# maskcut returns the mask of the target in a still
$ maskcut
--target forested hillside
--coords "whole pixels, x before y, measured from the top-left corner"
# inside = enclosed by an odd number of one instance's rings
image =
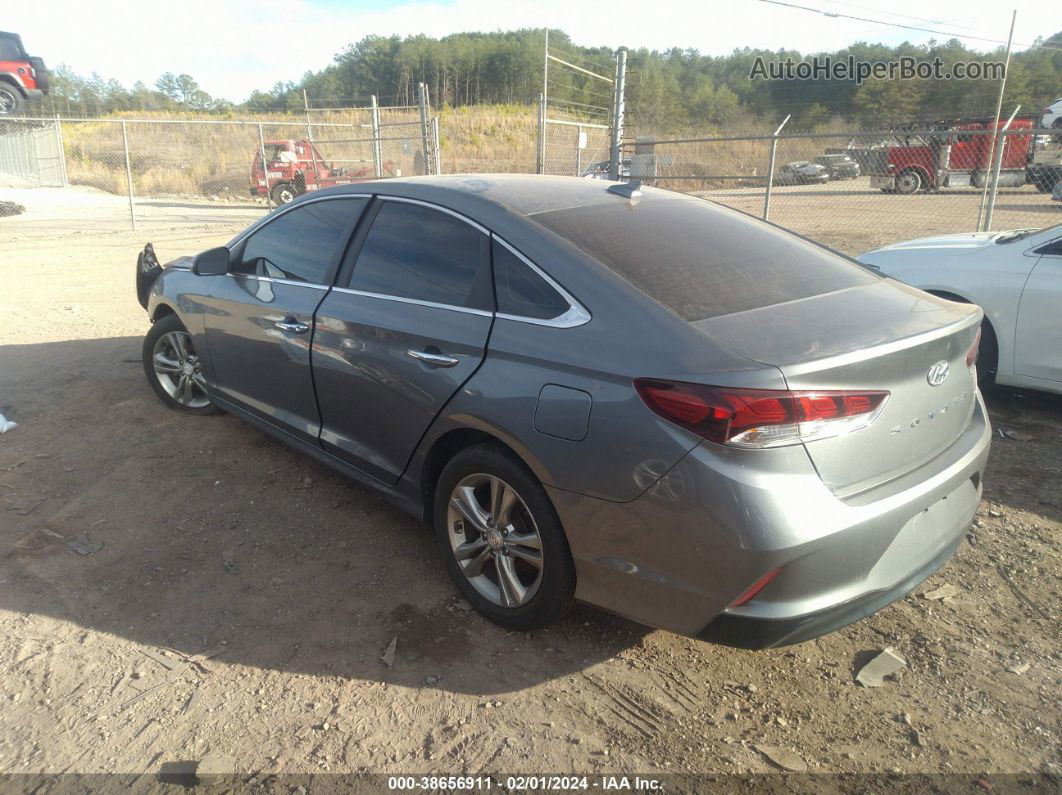
[[[302,109],[304,88],[314,105],[331,107],[364,104],[375,93],[383,104],[415,103],[416,83],[426,82],[435,105],[532,104],[542,90],[543,30],[520,30],[507,32],[457,34],[441,38],[369,36],[347,47],[323,71],[307,72],[299,82],[278,83],[269,90],[257,91],[239,105],[211,99],[189,75],[163,75],[152,89],[141,83],[128,90],[117,81],[82,77],[60,68],[53,82],[57,107],[64,97],[77,107],[117,110],[281,111]],[[793,128],[810,129],[837,117],[851,124],[874,126],[908,120],[993,112],[998,81],[871,80],[858,87],[854,82],[749,80],[757,56],[769,61],[791,58],[797,61],[815,54],[795,51],[771,52],[744,48],[723,56],[708,56],[693,50],[629,50],[628,110],[639,127],[669,127],[693,125],[737,125],[794,114]],[[1021,103],[1025,111],[1036,112],[1062,95],[1062,32],[1014,55],[1008,80],[1006,107]],[[828,55],[836,59],[852,56],[865,61],[889,61],[907,55],[926,61],[939,57],[945,66],[960,61],[999,61],[1003,52],[979,53],[954,39],[922,46],[906,44],[895,47],[860,42]],[[550,96],[572,111],[597,112],[608,105],[608,86],[571,70],[551,69]],[[614,65],[610,49],[581,47],[561,31],[550,31],[551,50],[585,68],[611,74]]]

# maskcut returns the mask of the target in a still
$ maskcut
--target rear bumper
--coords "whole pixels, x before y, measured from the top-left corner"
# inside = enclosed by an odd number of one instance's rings
[[[711,622],[698,636],[702,640],[734,647],[757,650],[795,644],[829,633],[869,616],[905,596],[940,568],[951,556],[960,545],[960,537],[906,579],[891,588],[871,592],[829,608],[805,615],[781,619],[759,618],[723,613]]]
[[[32,100],[38,100],[42,98],[46,92],[40,89],[36,88],[30,89],[24,88],[22,89],[25,94],[27,99]]]
[[[933,460],[901,478],[850,499],[840,499],[824,485],[802,446],[749,451],[702,443],[638,498],[628,503],[613,503],[546,487],[566,529],[577,570],[577,598],[645,624],[732,645],[755,648],[799,642],[859,620],[904,595],[935,570],[955,551],[976,511],[992,434],[979,393],[972,419],[960,438]],[[775,568],[781,571],[752,601],[735,608],[728,607],[753,583]]]

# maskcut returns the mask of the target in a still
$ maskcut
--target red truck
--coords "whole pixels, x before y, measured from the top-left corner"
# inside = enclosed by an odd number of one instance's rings
[[[251,164],[250,179],[250,195],[255,196],[270,196],[276,205],[286,204],[305,192],[338,185],[367,181],[375,178],[375,172],[371,165],[352,172],[338,167],[324,159],[316,146],[306,139],[265,141],[265,159],[267,163],[267,175],[263,175],[262,154],[257,148]],[[391,163],[384,163],[384,169],[388,172],[393,170]]]
[[[944,121],[934,124],[929,133],[897,134],[898,145],[888,145],[883,168],[879,166],[870,172],[870,185],[888,193],[912,194],[922,190],[934,191],[944,187],[983,186],[988,179],[993,141],[993,118]],[[1019,130],[1018,135],[1011,132],[1004,137],[999,186],[1020,186],[1032,181],[1029,168],[1034,148],[1034,130],[1037,125],[1033,117],[1014,118],[1009,131]],[[1028,130],[1030,134],[1021,134],[1020,130]]]
[[[14,115],[26,99],[38,99],[48,92],[47,71],[43,59],[27,54],[18,34],[0,31],[0,116]]]

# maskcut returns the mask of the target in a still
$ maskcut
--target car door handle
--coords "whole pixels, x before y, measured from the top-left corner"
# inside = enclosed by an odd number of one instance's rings
[[[278,329],[288,332],[299,334],[306,333],[309,329],[309,325],[295,321],[292,319],[281,321],[275,321],[274,326]]]
[[[459,363],[459,358],[443,354],[411,349],[406,352],[408,356],[424,363],[439,367],[453,367]]]

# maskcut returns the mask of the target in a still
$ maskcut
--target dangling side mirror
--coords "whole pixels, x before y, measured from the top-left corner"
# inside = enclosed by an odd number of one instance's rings
[[[192,269],[193,273],[200,276],[221,275],[228,273],[230,266],[230,253],[227,247],[217,247],[202,252],[194,257]]]

